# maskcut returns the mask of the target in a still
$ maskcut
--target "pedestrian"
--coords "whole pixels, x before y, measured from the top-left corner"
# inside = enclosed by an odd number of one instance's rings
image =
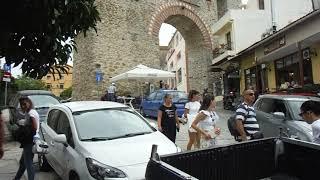
[[[158,113],[157,121],[158,123],[158,127],[159,131],[163,133],[166,136],[173,142],[175,143],[176,137],[176,131],[179,131],[180,127],[179,119],[177,114],[176,109],[177,109],[175,105],[173,105],[172,100],[172,95],[168,94],[165,94],[164,98],[164,102],[160,107]]]
[[[196,117],[191,126],[194,129],[198,132],[202,134],[201,139],[201,143],[200,143],[202,148],[215,146],[216,142],[216,137],[221,134],[220,133],[220,128],[216,127],[216,122],[217,122],[219,118],[215,110],[216,105],[215,100],[213,95],[208,94],[203,97],[203,102],[199,110],[200,110]]]
[[[22,176],[23,175],[25,170],[27,169],[28,176],[28,180],[34,180],[35,173],[33,165],[33,159],[34,155],[32,151],[32,147],[34,143],[35,140],[39,138],[39,133],[38,135],[39,127],[39,115],[36,110],[33,109],[33,104],[31,100],[27,97],[21,97],[19,100],[20,105],[21,109],[25,115],[25,119],[19,120],[18,123],[20,126],[26,128],[26,130],[22,131],[25,133],[23,137],[23,140],[20,140],[21,146],[19,147],[23,148],[22,154],[19,163],[19,168],[15,176],[14,180],[19,180]]]
[[[320,103],[319,101],[315,101],[309,100],[310,101],[306,101],[301,105],[300,109],[301,113],[299,114],[307,123],[311,124],[312,130],[313,139],[312,142],[315,143],[320,144]]]
[[[0,158],[1,160],[4,154],[3,144],[4,142],[4,124],[2,115],[2,111],[0,109]]]
[[[185,105],[185,108],[184,117],[187,119],[188,127],[189,140],[187,146],[187,150],[191,150],[192,146],[193,145],[195,146],[193,147],[199,148],[200,146],[200,140],[201,134],[199,133],[194,129],[191,126],[196,115],[197,115],[201,105],[199,101],[200,99],[200,92],[199,92],[195,90],[190,90],[189,94],[188,95],[189,103],[188,101]]]
[[[240,135],[240,137],[235,137],[240,141],[246,141],[249,139],[247,138],[254,139],[258,139],[263,137],[263,136],[260,132],[259,124],[258,123],[256,119],[256,115],[254,107],[252,106],[255,100],[255,94],[254,90],[250,89],[247,89],[243,91],[243,101],[238,107],[236,110],[236,115],[235,119],[236,123],[236,128]]]
[[[112,84],[107,88],[107,100],[110,101],[114,101],[115,103],[116,99],[116,92],[117,90],[114,82],[110,83]]]

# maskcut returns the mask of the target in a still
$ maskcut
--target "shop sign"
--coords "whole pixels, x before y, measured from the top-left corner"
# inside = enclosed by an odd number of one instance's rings
[[[270,53],[282,47],[286,44],[285,37],[286,36],[283,36],[277,39],[265,46],[264,47],[264,53],[265,55]]]

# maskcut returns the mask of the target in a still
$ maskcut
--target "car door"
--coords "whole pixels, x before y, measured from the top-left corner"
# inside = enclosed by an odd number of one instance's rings
[[[67,145],[60,143],[55,142],[55,154],[59,166],[59,170],[60,168],[62,172],[62,177],[68,177],[69,168],[70,169],[74,169],[75,165],[76,166],[79,161],[78,153],[75,150],[75,145],[74,140],[76,137],[72,135],[75,134],[75,127],[70,125],[73,120],[72,115],[67,112],[68,111],[61,110],[59,118],[57,125],[57,134],[64,134],[66,137],[67,141]],[[74,130],[72,133],[72,129]]]
[[[153,117],[157,117],[159,108],[163,103],[163,101],[164,93],[162,91],[158,91],[156,94],[156,95],[153,101],[152,106],[151,105],[152,111],[151,116]]]
[[[258,104],[255,108],[256,108],[256,118],[259,124],[260,128],[263,133],[265,137],[272,137],[277,136],[276,133],[277,135],[278,128],[274,127],[272,109],[273,99],[269,98],[260,98]]]
[[[156,94],[156,92],[152,92],[154,93],[151,93],[148,97],[144,99],[143,104],[143,110],[145,114],[151,116],[152,110],[152,103]]]
[[[60,110],[56,109],[53,109],[48,112],[48,116],[47,121],[46,123],[41,123],[40,136],[48,143],[49,149],[49,153],[45,155],[46,158],[48,162],[59,175],[61,175],[61,169],[60,171],[58,170],[59,168],[57,160],[55,154],[56,154],[55,150],[56,151],[55,147],[54,138],[57,134],[56,132],[57,130],[57,126],[60,114]]]

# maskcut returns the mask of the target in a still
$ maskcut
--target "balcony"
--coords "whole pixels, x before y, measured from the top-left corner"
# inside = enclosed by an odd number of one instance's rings
[[[228,30],[226,29],[230,29],[233,21],[233,19],[231,11],[232,11],[234,10],[230,10],[226,12],[223,17],[216,22],[212,27],[213,36],[214,35],[219,35],[224,34],[222,33]]]
[[[213,56],[212,65],[214,65],[227,58],[231,56],[233,56],[237,53],[233,50],[232,49],[232,43],[230,42],[225,44],[219,44],[221,45],[217,48],[213,50]]]

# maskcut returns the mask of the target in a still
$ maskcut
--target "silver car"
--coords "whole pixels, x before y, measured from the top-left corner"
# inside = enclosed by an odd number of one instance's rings
[[[302,119],[299,115],[301,106],[304,101],[311,100],[320,101],[320,98],[307,96],[289,95],[261,95],[255,103],[254,105],[255,111],[256,109],[257,120],[263,133],[265,137],[275,137],[280,135],[280,130],[282,133],[282,135],[302,140],[312,142],[312,131],[311,126]]]
[[[178,147],[160,132],[155,129],[149,122],[133,109],[123,104],[113,102],[101,101],[84,101],[82,102],[72,102],[56,105],[50,108],[48,114],[47,122],[41,124],[41,131],[43,139],[48,143],[50,152],[44,156],[39,156],[39,164],[41,169],[47,169],[50,165],[62,179],[69,180],[131,179],[144,179],[146,167],[150,157],[153,143],[158,145],[158,151],[160,155],[174,153],[181,151]]]

